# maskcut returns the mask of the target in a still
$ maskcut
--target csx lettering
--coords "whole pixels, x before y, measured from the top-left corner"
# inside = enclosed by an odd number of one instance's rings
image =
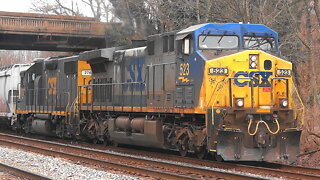
[[[185,76],[189,75],[189,63],[183,63],[181,64],[180,65],[180,74],[181,76]]]
[[[235,85],[242,87],[249,85],[251,81],[253,87],[258,87],[256,86],[263,87],[271,87],[271,84],[268,79],[272,74],[272,72],[261,72],[257,71],[249,72],[240,71],[235,74],[235,79],[234,81]],[[239,78],[245,78],[243,79],[237,79]],[[250,81],[249,77],[250,78],[252,79]],[[249,79],[245,79],[246,78],[247,78]]]

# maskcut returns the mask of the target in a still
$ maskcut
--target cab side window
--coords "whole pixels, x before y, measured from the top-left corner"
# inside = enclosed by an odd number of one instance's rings
[[[155,53],[155,42],[152,40],[147,42],[147,47],[148,55],[154,55]]]
[[[191,54],[194,50],[193,44],[193,40],[190,35],[188,36],[182,40],[181,44],[182,48],[180,49],[182,49],[182,53],[185,55],[187,55]]]
[[[167,36],[163,36],[162,38],[163,50],[164,54],[166,52],[173,52],[174,50],[174,44],[175,40],[174,39],[174,35],[169,35]]]

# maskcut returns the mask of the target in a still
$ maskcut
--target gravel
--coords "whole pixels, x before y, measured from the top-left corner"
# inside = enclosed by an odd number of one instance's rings
[[[70,180],[88,180],[111,179],[130,179],[134,180],[140,178],[121,174],[117,174],[113,172],[102,171],[94,169],[84,166],[78,164],[74,164],[67,161],[61,158],[56,158],[39,154],[3,147],[0,147],[0,162],[29,171],[35,172],[36,173],[41,174],[52,179],[63,180],[67,179]]]

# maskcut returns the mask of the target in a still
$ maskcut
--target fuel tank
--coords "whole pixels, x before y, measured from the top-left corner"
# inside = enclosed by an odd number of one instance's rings
[[[36,133],[44,135],[52,135],[51,128],[51,122],[48,120],[47,120],[36,119],[32,121],[32,130]]]
[[[115,121],[116,128],[120,130],[121,131],[130,131],[131,129],[131,123],[129,117],[123,116],[119,116]]]
[[[131,120],[131,127],[134,132],[144,133],[142,132],[144,132],[144,128],[145,118],[141,117],[139,118],[135,118]]]

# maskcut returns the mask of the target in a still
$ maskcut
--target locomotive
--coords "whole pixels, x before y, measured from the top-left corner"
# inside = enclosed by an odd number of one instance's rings
[[[192,152],[202,159],[209,153],[217,160],[236,161],[294,161],[298,153],[301,130],[303,123],[303,104],[294,86],[292,74],[292,63],[279,57],[278,34],[273,30],[261,24],[207,23],[192,26],[183,30],[148,36],[145,46],[133,48],[123,47],[106,48],[83,52],[78,55],[69,57],[55,57],[35,61],[33,65],[21,74],[20,97],[17,102],[14,120],[14,127],[20,131],[65,137],[84,138],[113,145],[124,144],[167,149],[179,151],[182,156]]]

